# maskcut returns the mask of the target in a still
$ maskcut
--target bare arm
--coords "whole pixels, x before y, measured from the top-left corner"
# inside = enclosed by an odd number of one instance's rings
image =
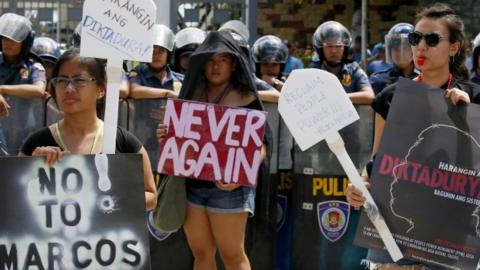
[[[263,102],[274,103],[278,103],[279,97],[280,97],[280,93],[276,90],[274,89],[270,89],[272,90],[258,91],[258,94],[260,98]]]
[[[173,91],[165,89],[149,87],[140,85],[138,84],[132,84],[131,87],[131,91],[130,96],[135,99],[145,99],[166,98],[175,98],[177,97],[177,93]]]
[[[144,147],[142,147],[138,153],[142,155],[143,164],[144,178],[144,184],[145,194],[146,206],[147,210],[150,210],[154,209],[157,203],[157,197],[156,188],[155,184],[151,167],[151,164],[147,153]]]
[[[46,90],[46,86],[44,82],[40,81],[30,84],[8,85],[0,85],[0,94],[4,95],[8,95],[29,98],[40,98],[44,97]]]
[[[120,98],[127,98],[130,94],[130,86],[127,80],[122,80],[120,84]]]
[[[348,95],[353,104],[362,105],[370,105],[373,100],[375,96],[372,88],[370,87],[364,87],[359,91],[351,93],[348,93]]]

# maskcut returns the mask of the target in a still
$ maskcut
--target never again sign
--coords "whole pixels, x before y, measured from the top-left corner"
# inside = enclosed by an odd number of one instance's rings
[[[109,269],[113,270],[124,269],[150,269],[149,245],[145,220],[145,200],[143,184],[142,156],[135,154],[121,154],[123,155],[67,156],[53,167],[46,166],[42,157],[12,157],[0,159],[0,178],[6,181],[0,181],[0,216],[3,220],[0,224],[0,269]]]
[[[166,136],[160,146],[160,156],[157,170],[166,174],[211,181],[221,181],[225,183],[237,183],[249,186],[256,186],[258,173],[261,162],[261,152],[267,117],[267,113],[262,111],[180,100],[167,100],[164,122],[169,127]]]

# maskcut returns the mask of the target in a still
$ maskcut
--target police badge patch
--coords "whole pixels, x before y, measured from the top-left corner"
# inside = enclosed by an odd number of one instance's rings
[[[167,239],[172,233],[165,233],[158,230],[153,220],[153,211],[149,211],[148,213],[147,211],[147,226],[150,233],[153,237],[159,241],[163,241]]]
[[[21,78],[24,79],[28,79],[29,75],[29,73],[28,69],[24,68],[20,69],[19,73]]]
[[[352,81],[352,77],[348,73],[344,73],[343,75],[342,82],[343,86],[348,87],[351,85]]]
[[[340,239],[345,233],[348,226],[349,219],[350,213],[350,208],[349,204],[343,201],[325,201],[317,204],[317,216],[319,224],[320,230],[325,238],[331,242],[334,242]]]

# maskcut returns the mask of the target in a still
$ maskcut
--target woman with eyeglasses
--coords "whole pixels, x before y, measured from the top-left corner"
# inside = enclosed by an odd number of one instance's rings
[[[455,105],[462,102],[469,103],[480,103],[480,87],[468,81],[468,69],[464,66],[465,54],[465,44],[464,25],[460,17],[447,5],[438,3],[424,9],[418,13],[414,31],[408,37],[414,59],[415,67],[421,72],[414,80],[420,83],[428,84],[445,90],[445,96]],[[374,143],[372,152],[374,157],[379,147],[390,105],[395,93],[396,84],[387,87],[376,96],[372,106],[376,113],[375,120],[375,130]],[[414,261],[403,259],[394,263],[388,253],[383,250],[369,249],[367,257],[363,262],[368,269],[435,269],[430,266],[426,266]],[[350,184],[346,191],[347,201],[354,207],[364,206],[365,198],[361,192]]]
[[[106,92],[107,79],[104,62],[100,59],[81,57],[77,48],[64,53],[59,59],[54,67],[52,77],[52,95],[60,108],[64,113],[64,118],[58,122],[35,132],[26,139],[18,156],[43,156],[47,164],[51,166],[67,154],[97,154],[101,152],[103,139],[103,121],[98,117],[97,104],[103,100]],[[148,156],[144,148],[137,138],[123,128],[117,127],[116,153],[137,153],[142,155],[143,161],[144,182],[146,205],[147,210],[153,209],[156,204],[156,190]]]

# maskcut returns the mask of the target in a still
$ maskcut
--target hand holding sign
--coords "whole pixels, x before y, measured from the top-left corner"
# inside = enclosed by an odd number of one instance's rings
[[[303,151],[325,139],[330,149],[337,157],[353,185],[361,191],[367,199],[365,210],[378,231],[388,250],[393,260],[398,262],[403,256],[370,194],[345,148],[344,143],[338,131],[360,118],[336,76],[328,72],[316,69],[293,70],[284,86],[279,101],[279,111],[293,136]]]
[[[158,164],[158,171],[166,174],[210,181],[220,181],[226,184],[240,184],[255,187],[259,168],[262,161],[261,154],[267,118],[267,113],[262,111],[181,100],[172,100],[167,100],[164,122],[168,127],[165,139],[162,140],[160,147],[160,156]],[[219,188],[231,189],[235,186],[224,185]]]
[[[121,78],[121,70],[123,60],[127,60],[147,62],[151,62],[154,36],[153,32],[156,18],[156,6],[152,0],[106,1],[86,0],[83,7],[83,16],[81,24],[82,30],[81,55],[85,57],[91,57],[107,59],[107,67],[108,83],[106,100],[103,153],[115,153],[115,148],[118,112],[119,89]]]

